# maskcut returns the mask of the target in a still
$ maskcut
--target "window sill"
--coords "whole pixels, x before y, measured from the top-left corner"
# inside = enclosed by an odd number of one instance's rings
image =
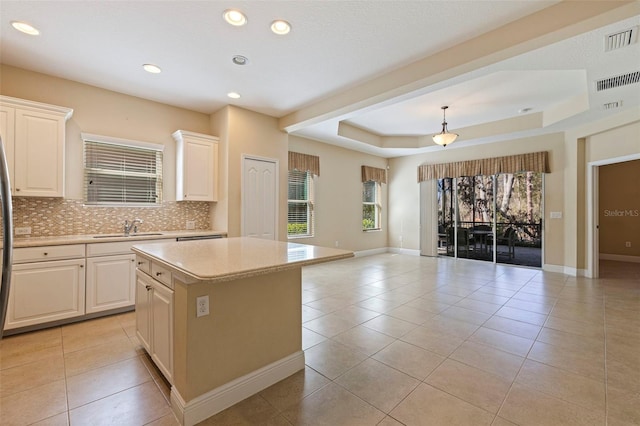
[[[377,232],[382,231],[382,228],[373,228],[369,229],[363,229],[362,232]]]
[[[292,239],[300,239],[311,238],[314,236],[312,235],[290,235],[292,236],[287,236],[287,239],[291,240]]]

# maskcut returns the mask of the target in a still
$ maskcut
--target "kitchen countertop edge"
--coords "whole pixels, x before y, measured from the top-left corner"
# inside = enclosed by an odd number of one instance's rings
[[[223,271],[219,273],[208,275],[197,274],[190,270],[151,253],[147,250],[134,246],[132,251],[179,273],[196,281],[201,282],[205,281],[211,283],[215,283],[247,278],[299,268],[306,266],[333,261],[346,259],[354,257],[354,252],[345,250],[320,247],[317,248],[330,250],[336,253],[331,254],[326,254],[315,257],[285,262],[279,261],[270,265],[264,265],[246,268],[241,270]],[[300,244],[290,243],[296,246],[304,246]],[[239,236],[238,240],[245,239]],[[185,256],[188,256],[188,252],[185,252]]]
[[[228,235],[225,231],[205,230],[190,231],[157,231],[158,235],[141,235],[119,236],[99,238],[94,237],[101,234],[87,235],[74,235],[38,237],[14,237],[13,247],[18,248],[61,245],[99,243],[130,241],[138,241],[168,239],[181,237],[198,236],[214,236],[219,235],[225,237]]]

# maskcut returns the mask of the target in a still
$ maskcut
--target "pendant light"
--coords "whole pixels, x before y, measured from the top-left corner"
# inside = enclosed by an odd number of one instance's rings
[[[446,109],[448,109],[448,106],[442,106],[441,108],[443,111],[443,115],[442,132],[437,134],[433,134],[433,140],[435,143],[444,147],[452,143],[457,139],[458,135],[454,133],[450,133],[447,128],[446,115]]]

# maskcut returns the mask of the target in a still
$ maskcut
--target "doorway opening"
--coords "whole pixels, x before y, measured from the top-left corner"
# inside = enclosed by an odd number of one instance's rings
[[[640,174],[640,154],[636,154],[588,163],[587,174],[588,215],[587,220],[587,265],[586,276],[594,278],[640,278],[640,242],[633,239],[640,234],[640,192],[636,184]]]

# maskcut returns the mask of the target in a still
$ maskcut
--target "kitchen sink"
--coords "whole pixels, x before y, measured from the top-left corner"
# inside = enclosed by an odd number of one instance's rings
[[[145,236],[156,236],[165,235],[162,233],[155,233],[151,232],[153,233],[138,233],[126,235],[124,234],[112,234],[98,235],[94,235],[93,238],[107,238],[124,237]]]

